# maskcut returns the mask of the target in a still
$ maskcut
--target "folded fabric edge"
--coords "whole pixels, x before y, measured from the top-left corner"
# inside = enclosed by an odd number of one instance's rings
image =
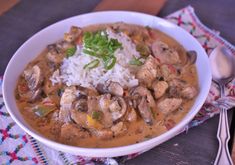
[[[212,30],[203,23],[201,21],[195,13],[194,8],[190,5],[186,6],[186,7],[175,12],[173,13],[175,13],[179,11],[186,10],[188,11],[189,15],[197,26],[203,31],[211,37],[212,37],[221,44],[224,45],[231,50],[234,55],[235,55],[235,46],[226,40],[224,39],[218,34],[214,31]],[[167,16],[165,17],[168,18],[172,15],[171,14]]]

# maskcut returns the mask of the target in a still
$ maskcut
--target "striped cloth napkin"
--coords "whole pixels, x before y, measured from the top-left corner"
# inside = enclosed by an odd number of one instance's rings
[[[51,149],[42,144],[24,132],[12,119],[6,109],[2,98],[1,87],[0,90],[0,164],[8,165],[13,164],[17,165],[20,164],[41,164],[45,165],[50,164],[55,164],[59,165],[68,164],[87,164],[91,165],[98,164],[104,164],[115,165],[119,163],[133,158],[137,156],[142,153],[131,154],[133,155],[124,156],[116,158],[91,158],[78,156],[65,153]],[[210,29],[203,25],[195,14],[194,9],[190,6],[187,7],[173,13],[166,17],[167,20],[185,29],[199,41],[208,54],[217,46],[224,46],[230,49],[235,56],[235,47],[225,40],[219,36],[219,33]],[[218,86],[214,83],[212,83],[210,91],[206,101],[200,111],[195,117],[188,125],[185,129],[201,124],[201,123],[219,113],[219,106],[222,104],[226,104],[231,107],[235,107],[235,78],[231,83],[227,84],[226,89],[226,97],[222,99],[220,95]],[[2,78],[0,76],[0,87],[2,82]]]

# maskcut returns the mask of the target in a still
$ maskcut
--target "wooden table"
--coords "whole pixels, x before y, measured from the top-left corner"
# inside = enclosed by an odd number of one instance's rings
[[[0,75],[3,75],[6,66],[11,57],[20,45],[35,33],[45,27],[55,22],[68,17],[92,11],[95,6],[101,1],[97,0],[71,0],[67,1],[49,0],[51,1],[43,0],[37,1],[25,0],[21,0],[21,2],[14,7],[8,12],[0,17],[0,50],[1,54],[0,67]],[[141,165],[156,164],[177,164],[181,165],[188,164],[197,164],[204,165],[212,164],[216,156],[218,144],[216,136],[218,121],[218,115],[198,127],[190,129],[187,133],[183,133],[174,138],[128,162],[126,164],[130,165],[135,164]],[[159,15],[162,17],[171,13],[188,5],[192,5],[195,9],[196,13],[204,24],[213,29],[220,31],[222,36],[224,37],[233,44],[235,44],[235,35],[234,31],[235,27],[235,9],[234,11],[235,4],[235,0],[228,0],[224,1],[220,0],[185,0],[177,1],[169,0]],[[231,121],[233,113],[231,110],[228,115]]]

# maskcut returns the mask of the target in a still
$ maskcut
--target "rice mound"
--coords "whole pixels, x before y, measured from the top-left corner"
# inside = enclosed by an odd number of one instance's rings
[[[135,50],[135,44],[131,41],[129,37],[123,33],[119,33],[117,34],[111,31],[107,30],[108,37],[116,39],[122,44],[122,49],[117,49],[114,54],[117,59],[115,66],[109,70],[105,70],[102,63],[99,64],[99,66],[93,69],[84,69],[84,66],[96,58],[86,54],[82,52],[83,48],[82,46],[77,46],[77,50],[75,54],[71,57],[64,59],[60,69],[54,72],[50,79],[54,85],[55,84],[61,82],[65,83],[68,86],[75,85],[79,85],[90,88],[95,88],[99,83],[103,84],[108,81],[113,81],[118,83],[125,88],[136,86],[138,85],[138,79],[136,79],[134,74],[128,66],[129,61],[133,58],[133,56],[137,57],[141,55]]]

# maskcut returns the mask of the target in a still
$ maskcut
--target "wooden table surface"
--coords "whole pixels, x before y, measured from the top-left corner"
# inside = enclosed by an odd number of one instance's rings
[[[1,51],[0,59],[0,75],[3,75],[6,66],[11,57],[20,45],[37,32],[43,28],[55,22],[68,17],[92,11],[101,0],[71,0],[67,1],[51,0],[50,1],[44,0],[33,1],[29,0],[22,0],[9,11],[0,17],[0,53]],[[218,121],[218,115],[199,126],[191,129],[187,133],[183,133],[172,139],[139,156],[136,158],[125,163],[128,165],[141,165],[156,164],[160,165],[171,164],[183,165],[187,164],[194,165],[204,165],[213,164],[214,159],[215,159],[218,147],[216,136]],[[222,36],[235,45],[235,35],[234,31],[235,27],[235,18],[234,20],[235,13],[235,0],[228,0],[224,1],[220,0],[182,0],[178,1],[168,0],[165,6],[160,13],[159,16],[163,17],[171,13],[188,5],[194,6],[196,14],[197,14],[202,22],[210,28],[220,31]],[[231,122],[233,113],[231,110],[228,115]]]

